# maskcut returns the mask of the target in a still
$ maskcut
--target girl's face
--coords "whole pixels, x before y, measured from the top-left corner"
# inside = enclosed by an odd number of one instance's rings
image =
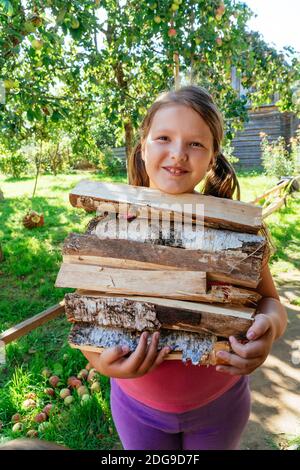
[[[213,148],[213,136],[208,126],[200,115],[190,107],[184,105],[172,104],[158,110],[154,115],[151,127],[145,140],[142,144],[142,156],[150,182],[150,188],[154,188],[170,194],[192,193],[195,187],[204,177],[213,160],[214,155]]]

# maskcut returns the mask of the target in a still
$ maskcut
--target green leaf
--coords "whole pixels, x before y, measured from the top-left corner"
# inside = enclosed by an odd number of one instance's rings
[[[27,110],[27,119],[31,122],[33,122],[35,119],[35,114],[33,110],[32,109],[28,109],[30,110]]]
[[[13,15],[14,11],[13,7],[10,1],[8,0],[0,0],[0,6],[1,6],[3,11],[7,16],[11,17]]]
[[[63,119],[62,113],[61,115],[60,112],[59,112],[55,110],[52,115],[51,118],[51,119],[53,122],[57,122],[61,120],[62,119]]]

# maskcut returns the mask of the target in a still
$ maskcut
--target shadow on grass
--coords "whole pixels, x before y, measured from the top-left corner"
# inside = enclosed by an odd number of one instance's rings
[[[287,309],[289,321],[288,327],[283,337],[276,341],[273,346],[269,359],[259,368],[254,371],[250,377],[251,390],[253,391],[252,415],[243,438],[243,448],[257,449],[259,450],[285,447],[288,440],[288,428],[292,434],[299,434],[300,411],[299,406],[300,384],[299,365],[292,363],[292,345],[299,340],[300,334],[300,310],[289,305]]]

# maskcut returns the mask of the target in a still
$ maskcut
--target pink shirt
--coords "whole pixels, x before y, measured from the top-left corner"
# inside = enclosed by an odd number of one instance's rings
[[[190,363],[185,364],[178,360],[167,360],[151,372],[141,377],[134,379],[115,379],[122,390],[131,397],[148,406],[165,412],[180,413],[188,411],[202,406],[219,397],[233,386],[240,378],[240,376],[233,376],[220,372],[216,372],[215,367],[209,366],[194,366]]]

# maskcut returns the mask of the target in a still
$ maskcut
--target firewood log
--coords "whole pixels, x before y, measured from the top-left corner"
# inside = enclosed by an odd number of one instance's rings
[[[155,189],[148,188],[116,183],[104,183],[84,180],[78,183],[69,195],[69,199],[72,205],[76,207],[81,207],[90,210],[105,206],[112,212],[119,212],[119,203],[132,204],[139,207],[139,216],[148,218],[147,210],[142,210],[151,207],[152,213],[168,216],[180,216],[184,213],[187,221],[188,217],[191,221],[203,216],[203,211],[199,216],[197,208],[200,206],[204,207],[204,220],[205,224],[219,228],[224,228],[236,231],[253,233],[257,233],[262,225],[262,211],[261,207],[242,202],[194,193],[190,194],[170,195]]]
[[[218,351],[223,350],[230,351],[230,346],[228,341],[217,341],[217,337],[210,335],[199,335],[198,333],[173,331],[169,330],[161,330],[158,349],[167,346],[171,347],[172,351],[165,359],[176,359],[185,362],[189,360],[195,365],[211,365],[224,364],[225,362],[216,355]],[[75,323],[69,336],[69,343],[71,347],[79,349],[83,351],[90,351],[102,353],[107,348],[112,347],[117,345],[121,346],[125,345],[129,346],[131,352],[136,349],[141,333],[117,328],[101,327],[85,323]],[[151,341],[151,334],[147,340]]]
[[[72,322],[83,322],[98,326],[104,326],[139,331],[156,331],[162,329],[170,329],[186,331],[193,331],[199,333],[208,333],[227,338],[232,335],[244,337],[254,320],[255,309],[238,306],[224,306],[174,300],[164,298],[112,296],[80,292],[65,295],[65,309],[68,320]]]

